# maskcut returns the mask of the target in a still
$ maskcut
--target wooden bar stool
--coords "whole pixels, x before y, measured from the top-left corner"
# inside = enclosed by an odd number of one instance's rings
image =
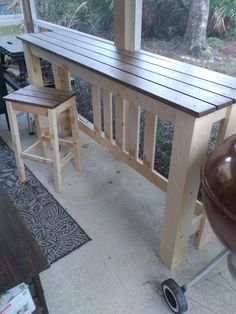
[[[41,87],[30,85],[4,97],[6,101],[10,124],[14,151],[15,151],[16,162],[20,181],[24,182],[26,179],[24,164],[23,159],[27,159],[42,163],[51,165],[53,167],[55,184],[57,192],[60,192],[62,188],[61,177],[61,169],[72,159],[74,159],[76,170],[79,170],[79,135],[77,119],[77,113],[75,96],[75,92],[61,90],[50,88]],[[38,139],[35,143],[22,152],[18,126],[17,122],[16,111],[20,111],[33,113],[35,117]],[[70,120],[72,135],[72,140],[64,139],[59,139],[58,134],[57,119],[59,114],[68,109],[69,109],[70,115]],[[51,144],[52,148],[52,158],[50,159],[46,157],[45,145],[48,140]],[[59,145],[70,148],[70,152],[68,153],[61,159]],[[39,122],[42,118],[47,119],[47,127],[43,130],[38,126]],[[43,156],[31,154],[32,150],[37,148],[41,147],[43,152]]]

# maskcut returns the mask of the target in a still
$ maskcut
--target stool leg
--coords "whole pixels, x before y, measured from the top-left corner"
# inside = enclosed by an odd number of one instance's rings
[[[80,169],[80,156],[79,137],[79,131],[77,117],[77,111],[75,97],[74,97],[70,100],[72,101],[72,105],[69,110],[70,114],[70,119],[72,134],[72,136],[74,144],[74,148],[76,152],[76,156],[74,157],[75,167],[78,172]]]
[[[53,167],[54,177],[56,189],[57,192],[61,192],[62,188],[61,175],[60,156],[59,149],[59,145],[58,132],[57,123],[56,112],[53,110],[48,109],[49,126],[50,138],[52,146],[53,154]]]
[[[11,133],[12,137],[13,147],[15,154],[17,169],[18,169],[19,179],[23,183],[26,179],[24,164],[23,160],[21,157],[22,150],[21,145],[18,126],[17,120],[16,113],[13,108],[11,102],[7,102],[7,108],[8,116],[10,124]]]

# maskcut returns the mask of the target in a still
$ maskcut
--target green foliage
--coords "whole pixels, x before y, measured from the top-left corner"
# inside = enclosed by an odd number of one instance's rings
[[[0,15],[4,15],[19,14],[20,12],[20,0],[6,0],[2,1],[0,0]]]
[[[38,17],[46,21],[54,23],[58,23],[62,18],[64,13],[65,7],[65,3],[64,1],[50,0],[36,0],[36,4],[37,12]]]
[[[89,1],[90,9],[90,14],[91,20],[93,24],[95,27],[99,27],[100,29],[112,31],[113,27],[114,15],[114,4],[115,0],[91,0]]]
[[[9,34],[17,35],[23,32],[22,31],[22,30],[20,25],[12,25],[10,26],[4,26],[0,27],[0,35],[11,35]]]
[[[13,14],[20,13],[20,4],[19,0],[14,0],[8,5],[6,6],[8,7],[6,7],[9,12],[9,14]]]
[[[228,32],[236,28],[236,0],[211,0],[210,4],[211,12],[211,17],[209,22],[209,26],[210,32],[214,34],[215,33],[221,36],[222,36]]]
[[[85,1],[71,0],[67,1],[49,0],[36,0],[36,5],[38,17],[46,21],[66,26],[71,25],[73,21],[79,18],[83,20],[83,18],[85,18],[87,14],[87,2]]]
[[[230,40],[236,39],[236,27],[232,27],[234,28],[231,28],[225,33],[225,37],[228,39],[232,39]]]
[[[81,0],[66,0],[68,1],[60,0],[36,0],[37,13],[40,18],[46,21],[54,23],[75,29],[93,34],[95,34],[99,31],[104,31],[112,33],[113,28],[114,12],[114,0],[89,0],[85,1]]]
[[[170,122],[161,118],[158,118],[157,129],[157,141],[156,145],[155,166],[155,170],[156,170],[165,177],[168,178],[170,161],[171,155],[172,144],[174,129],[174,125]]]
[[[147,37],[152,37],[176,40],[182,37],[185,31],[187,23],[187,19],[191,0],[143,0],[143,35]],[[236,0],[210,0],[210,13],[208,33],[211,37],[216,36],[222,36],[235,37],[236,31]]]
[[[175,44],[180,44],[182,40],[182,36],[181,36],[178,34],[174,34],[172,38],[171,37],[171,41]]]
[[[207,40],[207,44],[212,47],[222,47],[224,46],[224,42],[220,39],[216,37],[209,37]]]
[[[87,18],[88,13],[87,2],[85,1],[77,2],[72,1],[67,3],[66,4],[65,11],[62,18],[59,22],[61,25],[66,26],[70,28],[74,28],[79,27],[77,26],[84,23],[88,23],[89,21]]]
[[[186,27],[189,8],[190,4],[190,0],[143,0],[143,32],[144,36],[150,37],[165,38],[172,38],[175,36],[182,36],[184,32]]]
[[[234,72],[235,66],[235,58],[230,58],[227,63],[217,63],[217,62],[206,64],[206,68],[207,68],[213,71],[223,73],[229,75],[230,75]]]
[[[91,96],[91,84],[80,77],[76,76],[73,79],[73,89],[77,91],[76,96],[78,113],[88,120],[92,123],[93,123],[93,116]]]

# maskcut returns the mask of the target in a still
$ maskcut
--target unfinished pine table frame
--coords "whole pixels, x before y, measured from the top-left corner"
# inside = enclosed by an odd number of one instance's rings
[[[190,235],[198,231],[198,248],[208,242],[211,235],[211,230],[200,202],[196,202],[200,179],[200,167],[206,156],[213,123],[220,120],[220,126],[218,134],[218,143],[236,131],[236,79],[227,76],[161,56],[142,51],[136,52],[120,51],[110,42],[81,33],[71,34],[63,31],[26,34],[19,36],[23,43],[29,77],[32,84],[43,85],[39,57],[52,63],[57,88],[70,89],[70,74],[77,75],[89,81],[92,85],[93,125],[83,118],[78,120],[79,128],[162,190],[166,192],[166,204],[160,248],[160,259],[167,267],[172,268],[179,264],[184,258],[186,253]],[[154,162],[156,143],[157,116],[163,118],[174,123],[174,133],[169,175],[168,180],[154,170]],[[140,113],[143,109],[145,122],[143,160],[139,158]],[[115,134],[113,134],[113,124],[112,113],[115,117]],[[103,115],[101,110],[103,105]]]

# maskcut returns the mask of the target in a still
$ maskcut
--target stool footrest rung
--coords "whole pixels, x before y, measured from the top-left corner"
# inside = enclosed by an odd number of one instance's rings
[[[70,147],[74,147],[76,144],[72,141],[71,140],[59,139],[59,144],[63,146]]]
[[[21,152],[21,157],[25,159],[27,159],[38,162],[45,164],[52,165],[53,163],[54,162],[50,159],[49,159],[35,155],[23,152],[22,154]]]
[[[73,141],[64,139],[59,139],[59,144],[63,146],[70,147],[70,148],[75,146],[75,143]],[[45,141],[49,141],[52,139],[48,136],[42,136],[42,139],[40,140]]]
[[[61,168],[62,168],[72,159],[76,156],[77,152],[73,150],[69,152],[61,161]]]
[[[35,149],[36,148],[38,148],[36,147],[42,144],[41,140],[37,140],[36,142],[26,149],[23,153],[28,153]]]

